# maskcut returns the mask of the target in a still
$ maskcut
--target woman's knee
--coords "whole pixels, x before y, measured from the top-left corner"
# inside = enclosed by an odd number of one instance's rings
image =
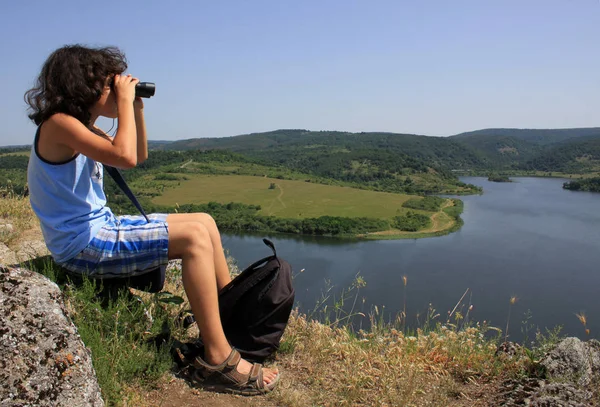
[[[201,222],[205,225],[210,233],[214,232],[218,233],[218,229],[216,223],[214,219],[210,214],[206,213],[198,213],[199,218]]]
[[[213,252],[213,247],[208,228],[201,222],[189,222],[184,224],[175,224],[169,227],[169,252],[174,255],[181,257],[188,255],[208,255],[212,256]]]

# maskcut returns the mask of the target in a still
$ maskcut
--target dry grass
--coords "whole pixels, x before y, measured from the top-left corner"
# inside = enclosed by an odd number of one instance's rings
[[[443,406],[450,405],[461,397],[462,387],[467,383],[476,381],[483,382],[518,371],[521,361],[502,361],[493,356],[498,346],[484,336],[485,327],[476,326],[457,332],[446,326],[440,326],[434,331],[426,333],[420,330],[413,336],[407,336],[393,328],[379,331],[375,333],[360,332],[356,335],[345,327],[333,328],[295,313],[292,317],[283,340],[281,362],[285,372],[293,372],[286,376],[276,397],[283,405],[300,407],[316,405],[331,406]]]
[[[282,378],[278,390],[267,398],[278,405],[294,407],[319,406],[475,406],[468,393],[476,393],[486,386],[523,370],[524,359],[502,359],[495,356],[498,341],[485,334],[490,328],[476,324],[457,331],[455,326],[438,324],[433,330],[426,332],[420,329],[411,336],[389,326],[384,326],[371,316],[372,330],[355,332],[347,325],[321,323],[295,311],[291,317],[283,338],[276,362],[282,372]],[[186,299],[181,305],[168,305],[174,316],[189,307],[181,280],[180,262],[171,262],[164,290]],[[176,333],[179,340],[194,340],[199,333],[195,327]],[[229,257],[230,267],[235,275],[239,270]],[[149,295],[139,292],[142,297]]]
[[[394,328],[383,326],[372,319],[373,329],[369,332],[362,331],[355,333],[347,326],[332,326],[310,319],[305,315],[293,312],[287,327],[276,362],[282,372],[282,378],[278,390],[267,398],[278,405],[294,407],[319,406],[428,406],[472,405],[467,394],[470,387],[476,388],[522,370],[522,360],[501,360],[494,355],[497,348],[497,341],[485,335],[488,327],[477,325],[458,331],[451,325],[439,325],[429,333],[419,329],[412,337]],[[172,262],[169,269],[165,290],[186,299],[181,280],[180,263]],[[193,328],[179,334],[179,340],[193,340],[198,334],[197,328]],[[181,311],[189,308],[187,301],[179,305],[170,307],[174,315]],[[238,269],[230,260],[230,267],[235,273]]]
[[[0,242],[10,247],[12,243],[18,240],[20,236],[36,224],[37,222],[28,198],[12,194],[12,192],[0,191],[0,217]]]

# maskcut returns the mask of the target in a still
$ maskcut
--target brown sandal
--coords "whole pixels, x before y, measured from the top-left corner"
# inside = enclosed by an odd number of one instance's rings
[[[262,365],[258,363],[254,363],[249,374],[242,374],[236,369],[242,357],[237,350],[233,349],[225,361],[218,365],[211,365],[207,363],[199,357],[196,357],[194,361],[195,372],[193,374],[193,380],[205,390],[243,395],[249,396],[268,393],[274,389],[279,379],[279,373],[271,383],[265,385],[263,378],[263,369]]]

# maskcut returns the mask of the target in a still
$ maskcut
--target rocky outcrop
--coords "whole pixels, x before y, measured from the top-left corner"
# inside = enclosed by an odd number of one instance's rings
[[[0,264],[13,264],[17,263],[17,261],[16,254],[8,247],[4,244],[4,243],[0,242]]]
[[[521,406],[542,407],[589,407],[593,396],[592,389],[600,383],[600,342],[593,340],[582,342],[579,338],[570,337],[564,339],[539,362],[539,370],[544,373],[542,378],[528,378],[520,380],[513,380],[504,384],[505,389],[502,396],[502,401],[499,405],[509,407]]]
[[[41,231],[37,228],[29,229],[25,231],[20,231],[5,219],[0,218],[0,264],[9,265],[13,265],[50,254],[41,235]],[[13,250],[6,245],[7,241],[12,241],[11,246]],[[20,238],[15,239],[15,235]]]
[[[40,274],[21,268],[1,267],[0,275],[0,405],[8,407],[40,406],[99,407],[104,405],[92,363],[90,353],[81,340],[74,325],[68,317],[58,286]]]
[[[591,384],[594,379],[594,374],[597,377],[600,372],[600,342],[594,339],[587,342],[583,342],[577,338],[571,337],[563,340],[540,362],[546,369],[549,377],[573,382],[581,386],[587,386]]]

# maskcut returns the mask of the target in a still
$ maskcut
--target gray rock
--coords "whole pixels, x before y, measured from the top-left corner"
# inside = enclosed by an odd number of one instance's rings
[[[6,264],[6,265],[18,263],[14,252],[2,242],[0,242],[0,264]]]
[[[50,254],[45,243],[43,240],[30,240],[28,241],[24,241],[19,244],[19,249],[16,253],[15,256],[18,262],[24,262],[35,258],[44,256]]]
[[[583,389],[579,389],[576,385],[569,383],[550,383],[541,387],[533,396],[530,405],[533,407],[585,407],[589,405],[588,403],[592,396],[591,392]]]
[[[577,338],[571,337],[563,340],[543,358],[540,363],[546,371],[545,379],[526,378],[506,382],[503,386],[505,390],[500,398],[502,400],[498,404],[504,407],[529,406],[534,407],[583,407],[590,406],[593,395],[591,391],[600,381],[600,342],[596,340],[591,340],[583,342]],[[497,354],[502,355],[508,352],[502,348]]]
[[[548,377],[551,379],[574,382],[581,386],[588,386],[592,381],[594,372],[600,370],[600,354],[598,342],[593,340],[586,343],[574,337],[569,337],[560,342],[553,350],[552,349],[540,363],[546,368]]]
[[[99,387],[92,364],[90,353],[81,340],[74,325],[67,316],[61,293],[57,285],[41,275],[22,268],[0,268],[0,405],[9,407],[42,406],[97,407],[104,406]]]
[[[522,348],[520,345],[513,342],[504,342],[500,344],[495,353],[495,356],[500,357],[505,357],[512,358],[517,357],[522,354]]]
[[[0,223],[0,234],[4,233],[8,233],[6,234],[13,232],[14,228],[12,224],[8,223]]]

